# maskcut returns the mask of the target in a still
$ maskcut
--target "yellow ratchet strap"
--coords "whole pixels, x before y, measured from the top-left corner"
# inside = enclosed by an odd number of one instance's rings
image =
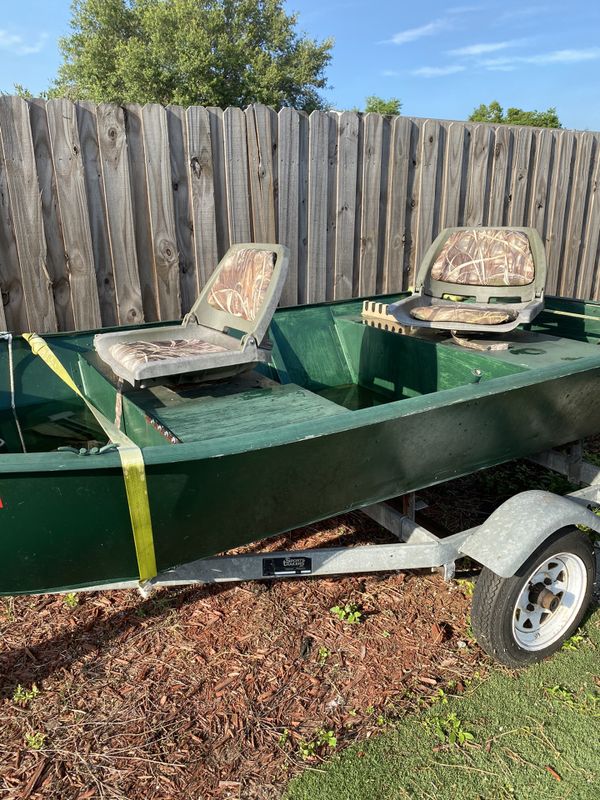
[[[117,445],[122,467],[139,571],[140,580],[147,580],[157,575],[152,526],[149,504],[144,462],[141,449],[96,408],[82,393],[58,358],[43,338],[34,333],[24,333],[23,337],[28,343],[34,355],[39,355],[49,368],[74,392],[82,399],[112,442]]]

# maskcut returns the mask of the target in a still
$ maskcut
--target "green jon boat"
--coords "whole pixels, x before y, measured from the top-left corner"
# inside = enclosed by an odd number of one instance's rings
[[[414,293],[275,310],[285,278],[288,254],[284,247],[268,244],[234,245],[219,264],[183,323],[39,336],[3,334],[0,424],[0,594],[161,585],[435,567],[451,577],[456,559],[465,554],[484,566],[474,597],[473,626],[484,648],[514,667],[548,655],[577,627],[593,590],[595,565],[592,543],[575,526],[600,529],[589,503],[600,505],[600,470],[577,459],[577,452],[538,454],[600,432],[600,304],[543,297],[545,261],[539,234],[529,228],[444,230],[424,257]],[[564,498],[545,492],[527,491],[508,500],[479,527],[440,539],[383,501],[494,465],[529,455],[589,486]],[[362,509],[398,535],[399,544],[268,554],[218,556],[228,550],[353,509]]]
[[[445,334],[401,335],[364,324],[359,300],[277,310],[271,323],[271,362],[222,383],[130,389],[119,396],[117,379],[93,350],[94,332],[47,335],[46,342],[84,392],[105,415],[114,419],[118,397],[122,400],[122,430],[143,449],[157,566],[159,571],[306,524],[600,432],[600,308],[598,304],[546,298],[546,308],[529,330],[512,331],[510,349],[481,352],[464,349]],[[12,340],[16,409],[27,453],[22,448],[10,402],[8,347],[3,347],[0,481],[0,593],[9,594],[67,590],[136,579],[139,574],[120,459],[114,448],[92,452],[107,437],[84,404],[20,338]]]

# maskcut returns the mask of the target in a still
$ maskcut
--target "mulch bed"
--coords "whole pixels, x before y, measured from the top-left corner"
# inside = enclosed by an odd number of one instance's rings
[[[468,584],[445,584],[439,575],[406,573],[332,579],[266,582],[160,591],[145,601],[133,592],[90,593],[71,598],[49,596],[0,599],[0,795],[7,800],[119,798],[125,800],[216,800],[221,797],[260,800],[280,797],[290,776],[305,766],[315,767],[333,751],[331,736],[336,736],[336,749],[372,736],[426,697],[448,687],[459,693],[474,672],[485,670],[486,660],[470,636]],[[478,524],[509,495],[534,485],[554,491],[570,490],[564,479],[524,462],[515,462],[419,493],[428,503],[422,522],[451,532]],[[261,543],[263,550],[387,542],[391,536],[363,515],[356,512]],[[339,620],[329,609],[348,603],[361,611],[358,624]],[[588,443],[589,454],[600,454],[600,437]],[[35,686],[40,693],[28,700],[23,693]]]
[[[277,798],[291,775],[304,765],[314,766],[333,750],[325,740],[333,734],[337,739],[336,749],[382,730],[389,721],[450,682],[460,691],[482,654],[468,635],[468,600],[459,586],[445,584],[439,576],[425,573],[215,586],[161,591],[144,601],[135,592],[81,593],[74,608],[61,596],[3,598],[0,607],[0,793],[8,800],[118,798],[149,800],[156,798]],[[296,548],[389,541],[388,534],[358,512],[266,542],[265,549]],[[358,624],[345,623],[330,612],[332,606],[352,603],[362,612]],[[35,684],[40,694],[29,700],[14,701],[18,685],[29,691]]]

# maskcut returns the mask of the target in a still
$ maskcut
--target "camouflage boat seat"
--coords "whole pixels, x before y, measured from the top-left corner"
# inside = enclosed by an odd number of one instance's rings
[[[428,250],[418,271],[415,292],[409,297],[388,306],[388,311],[403,325],[456,331],[487,332],[506,332],[521,324],[531,322],[542,310],[546,271],[545,252],[537,230],[530,228],[482,227],[478,228],[449,228],[442,231]]]
[[[235,244],[228,250],[180,326],[173,325],[97,334],[94,339],[94,347],[100,357],[117,376],[136,386],[191,378],[212,380],[237,374],[269,359],[269,351],[262,346],[273,314],[277,306],[286,277],[289,257],[287,247],[270,244]]]

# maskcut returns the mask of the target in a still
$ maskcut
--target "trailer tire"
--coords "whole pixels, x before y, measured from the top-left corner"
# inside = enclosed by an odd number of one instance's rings
[[[503,578],[484,566],[477,582],[473,597],[472,614],[472,629],[480,645],[492,658],[512,668],[520,668],[542,660],[560,648],[579,626],[591,600],[596,572],[596,559],[593,545],[589,537],[574,527],[556,531],[539,546],[512,577]]]

